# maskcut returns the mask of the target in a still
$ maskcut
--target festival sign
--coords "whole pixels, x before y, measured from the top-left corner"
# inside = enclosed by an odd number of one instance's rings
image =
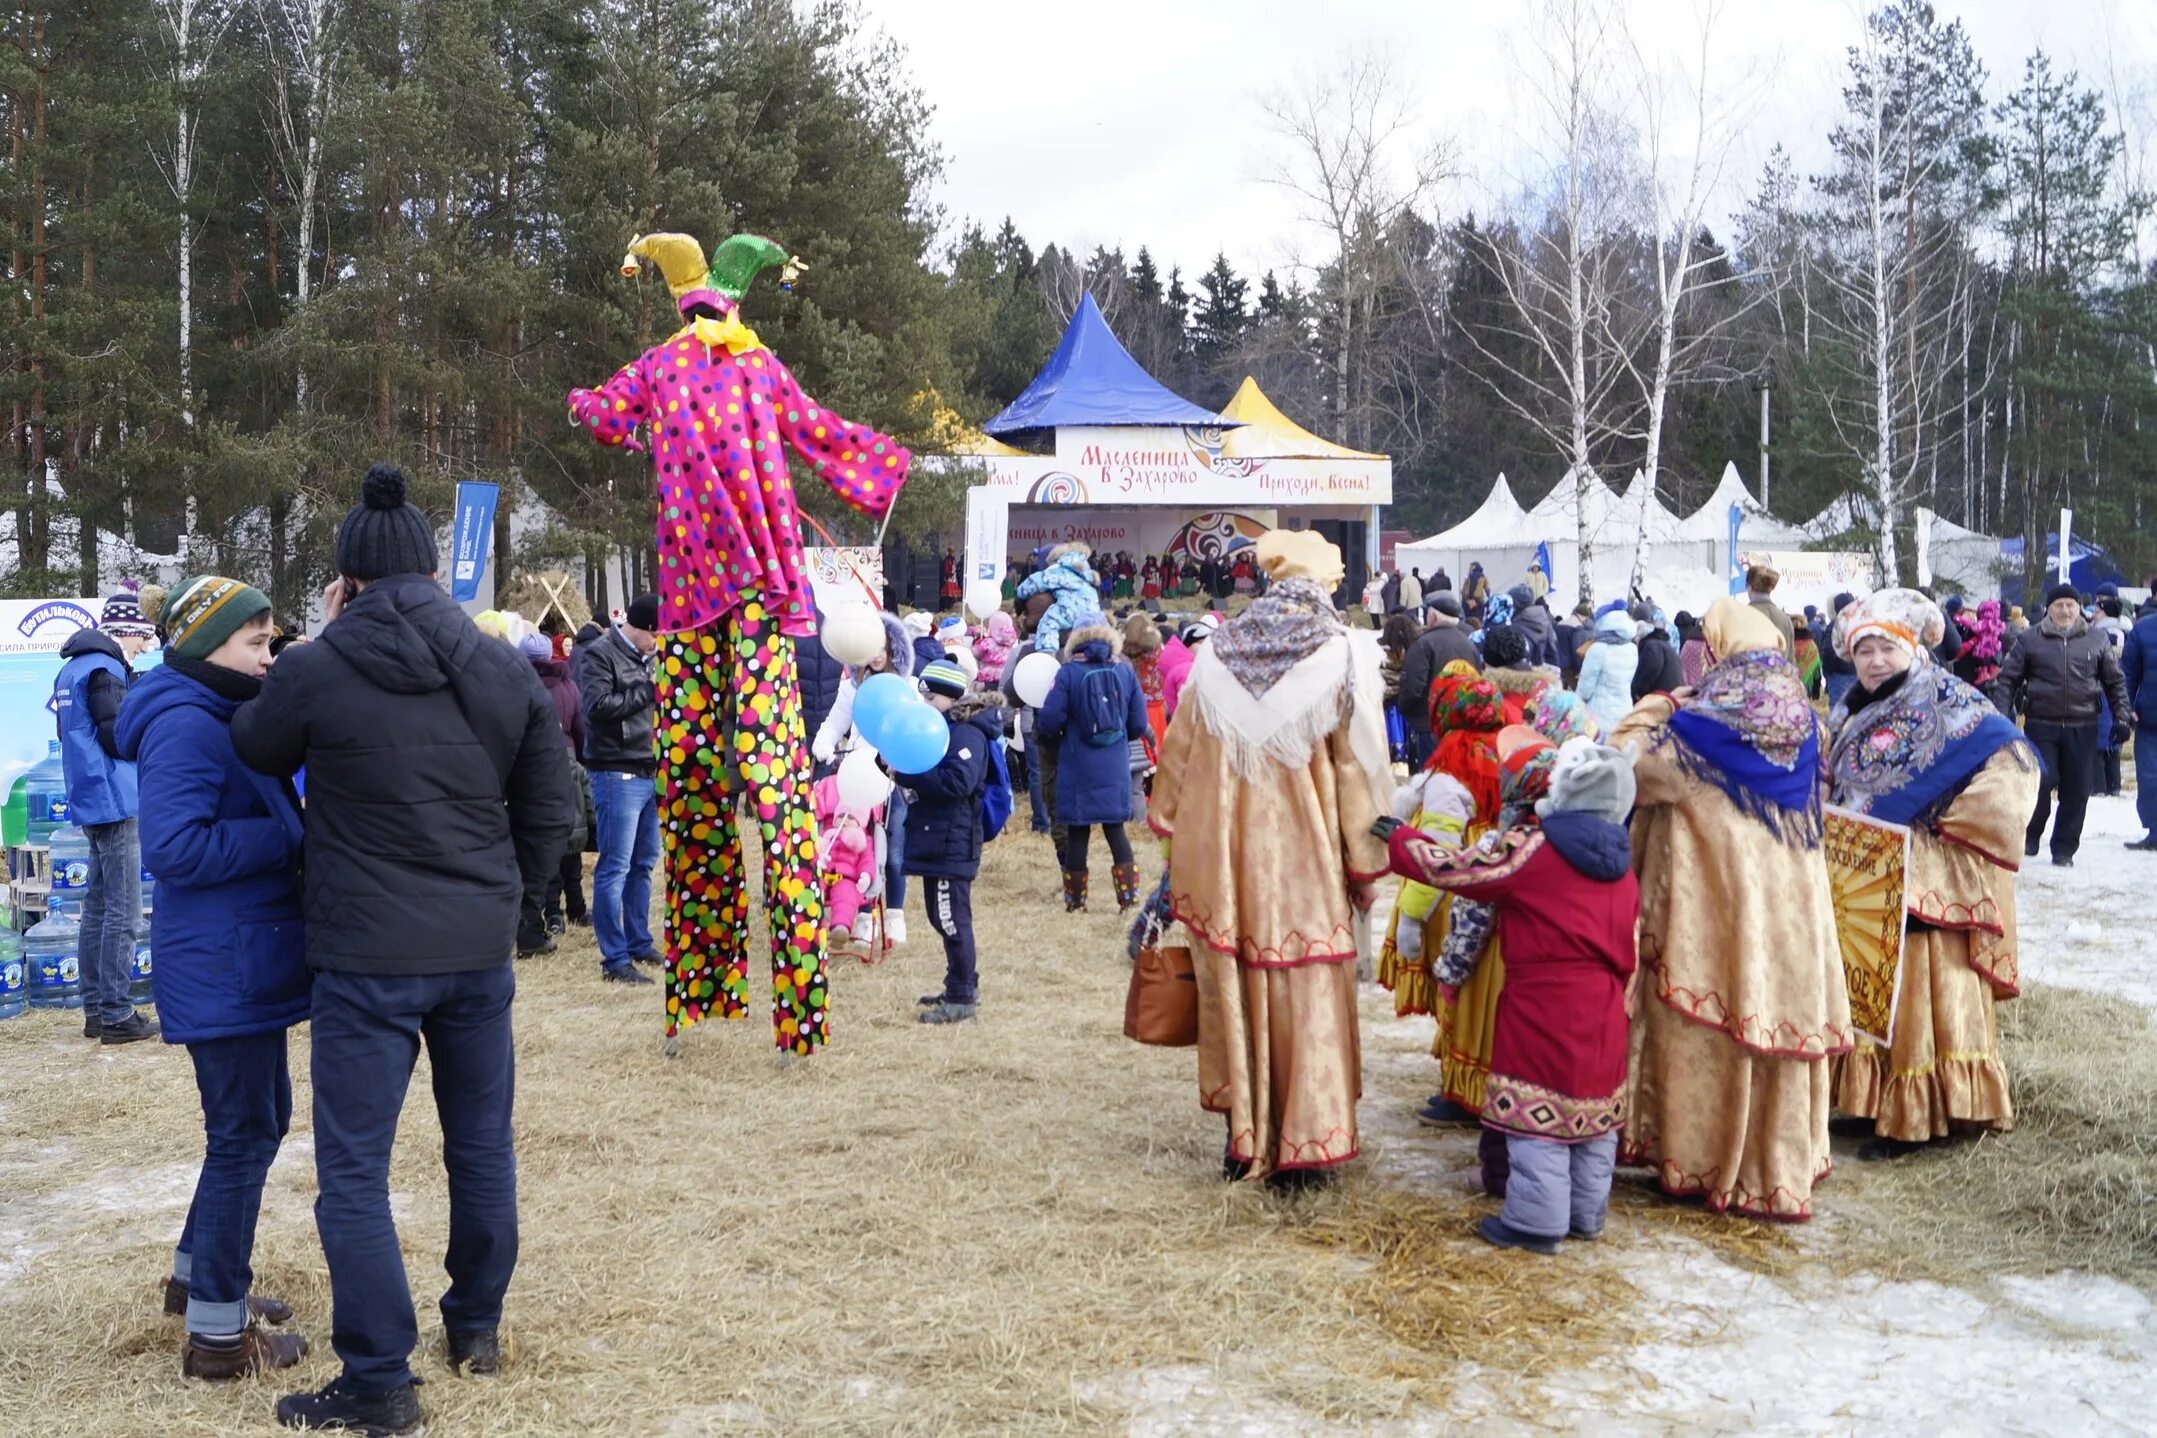
[[[1013,506],[1005,539],[1011,555],[1024,555],[1044,544],[1086,542],[1096,554],[1124,551],[1138,559],[1170,553],[1193,562],[1228,556],[1278,525],[1277,512],[1269,509],[1197,510],[1162,508],[1132,509],[1085,509],[1075,512],[1056,507]]]
[[[984,461],[988,487],[1006,493],[1011,504],[1104,505],[1185,504],[1189,505],[1308,504],[1380,505],[1392,502],[1391,461],[1341,458],[1239,458],[1222,453],[1224,428],[1212,426],[1150,426],[1146,427],[1067,427],[1058,430],[1056,455],[990,456]]]
[[[1906,930],[1905,885],[1910,849],[1910,829],[1829,805],[1826,810],[1823,848],[1830,878],[1853,1027],[1880,1046],[1889,1046],[1894,1031]]]
[[[1733,565],[1733,574],[1741,578],[1747,567],[1766,564],[1782,576],[1773,596],[1786,610],[1797,611],[1807,602],[1829,610],[1836,594],[1846,592],[1861,598],[1875,590],[1875,556],[1864,552],[1826,551],[1753,550],[1741,553]]]
[[[871,603],[882,607],[884,586],[882,551],[874,546],[850,547],[806,547],[803,552],[807,575],[820,606],[828,605],[833,592],[844,590],[866,595]]]

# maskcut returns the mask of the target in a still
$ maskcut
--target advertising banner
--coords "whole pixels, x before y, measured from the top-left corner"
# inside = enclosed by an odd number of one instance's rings
[[[1311,458],[1236,458],[1222,454],[1222,430],[1210,427],[1073,427],[1057,430],[1057,455],[991,456],[984,461],[988,487],[1011,493],[1013,504],[1082,505],[1173,504],[1230,506],[1300,504],[1382,505],[1392,502],[1391,462],[1383,459]]]
[[[452,554],[451,597],[460,603],[476,601],[493,534],[498,487],[491,483],[466,481],[458,483],[452,535]]]
[[[1776,569],[1782,578],[1772,597],[1788,611],[1799,612],[1807,602],[1823,610],[1831,610],[1834,596],[1845,591],[1861,598],[1875,590],[1875,562],[1873,554],[1861,552],[1756,550],[1740,553],[1734,567],[1735,582],[1742,593],[1745,569],[1762,563]]]
[[[0,600],[0,797],[11,791],[15,779],[47,755],[50,741],[57,737],[52,702],[53,685],[61,666],[59,650],[80,628],[95,627],[98,599],[57,598],[37,600]],[[155,649],[134,662],[138,672],[158,662]]]

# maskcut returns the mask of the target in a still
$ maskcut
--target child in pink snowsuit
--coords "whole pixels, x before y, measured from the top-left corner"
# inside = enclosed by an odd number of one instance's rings
[[[976,682],[984,688],[1001,687],[1008,659],[1019,643],[1015,621],[1008,612],[999,610],[988,618],[986,631],[974,641],[973,651],[978,667]]]
[[[813,787],[819,838],[819,864],[826,891],[825,911],[830,939],[835,948],[849,945],[856,930],[865,892],[872,887],[877,867],[875,846],[866,826],[880,817],[877,810],[865,818],[841,805],[836,777],[826,777]]]

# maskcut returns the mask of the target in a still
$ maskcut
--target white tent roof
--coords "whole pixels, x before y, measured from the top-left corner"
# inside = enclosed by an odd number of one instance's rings
[[[1727,462],[1716,489],[1703,505],[1682,521],[1681,527],[1684,538],[1699,540],[1722,540],[1727,537],[1728,509],[1732,503],[1739,504],[1744,516],[1741,541],[1748,544],[1778,545],[1800,543],[1806,536],[1806,531],[1776,518],[1754,499],[1740,477],[1734,463]]]
[[[1645,520],[1650,542],[1654,544],[1677,542],[1687,538],[1681,519],[1660,502],[1659,496],[1651,493],[1643,472],[1637,469],[1624,494],[1617,499],[1616,516],[1623,523],[1627,536],[1637,538],[1642,519],[1642,507],[1646,508]]]
[[[1869,505],[1853,492],[1846,492],[1833,500],[1816,518],[1800,527],[1806,536],[1816,541],[1831,538],[1857,528],[1868,527],[1873,523]]]
[[[1521,526],[1527,515],[1514,496],[1506,476],[1501,472],[1483,503],[1466,519],[1440,533],[1398,548],[1429,548],[1464,549],[1518,542],[1522,533]]]

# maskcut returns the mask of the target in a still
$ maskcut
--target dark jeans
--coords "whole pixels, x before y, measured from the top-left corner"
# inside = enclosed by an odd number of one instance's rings
[[[903,911],[906,887],[904,868],[906,820],[909,806],[903,794],[895,788],[886,804],[887,827],[884,900],[887,911]]]
[[[2157,728],[2138,726],[2134,738],[2135,769],[2137,778],[2136,800],[2138,817],[2148,836],[2157,837]]]
[[[656,793],[652,776],[594,769],[590,772],[597,837],[598,858],[594,869],[591,915],[603,966],[621,967],[638,954],[654,951],[649,922],[652,875],[660,854]]]
[[[1074,825],[1069,827],[1068,838],[1064,848],[1064,869],[1069,872],[1084,872],[1088,866],[1088,852],[1092,825]],[[1124,823],[1113,823],[1100,826],[1111,853],[1113,864],[1128,866],[1135,862],[1133,850]]]
[[[2053,826],[2051,852],[2054,858],[2073,858],[2079,847],[2088,803],[2098,765],[2098,730],[2095,724],[2072,726],[2032,720],[2026,722],[2026,735],[2039,752],[2044,768],[2035,808],[2026,831],[2025,852],[2034,853],[2040,845],[2057,796],[2057,819]]]
[[[1060,741],[1043,739],[1036,735],[1035,754],[1040,767],[1040,786],[1051,818],[1049,832],[1054,846],[1060,855],[1066,850],[1068,838],[1068,828],[1054,817],[1056,785],[1059,767]]]
[[[514,969],[505,964],[447,975],[383,976],[327,971],[315,975],[312,1012],[313,1115],[318,1183],[317,1222],[333,1290],[332,1344],[353,1387],[366,1393],[407,1385],[418,1328],[389,1201],[389,1165],[398,1122],[422,1037],[428,1050],[449,1195],[449,1232],[444,1266],[451,1284],[439,1303],[445,1327],[455,1334],[496,1328],[519,1249],[512,1122],[514,1057],[510,1011],[515,989]]]
[[[948,965],[943,991],[946,1001],[959,1005],[977,1002],[977,958],[971,913],[971,880],[938,877],[924,877],[924,903],[931,923],[943,941]]]
[[[1051,821],[1043,790],[1038,740],[1034,740],[1027,749],[1019,752],[1018,757],[1024,766],[1024,775],[1031,806],[1031,828],[1038,833],[1048,833],[1051,828]]]
[[[582,853],[564,854],[556,872],[547,882],[542,906],[544,919],[550,924],[565,918],[571,922],[585,922],[587,913],[583,890]]]
[[[236,1335],[247,1325],[246,1298],[252,1285],[251,1259],[265,1179],[289,1127],[292,1099],[285,1030],[269,1033],[203,1041],[187,1045],[201,1099],[206,1143],[196,1188],[175,1253],[175,1275],[190,1286],[185,1325],[190,1333]]]
[[[1410,722],[1407,726],[1408,763],[1412,771],[1420,771],[1428,762],[1435,749],[1436,740],[1431,730]]]
[[[82,827],[90,848],[87,883],[79,917],[78,962],[85,1011],[107,1025],[121,1025],[135,1012],[128,995],[141,906],[141,867],[137,819],[129,819],[114,823]]]

